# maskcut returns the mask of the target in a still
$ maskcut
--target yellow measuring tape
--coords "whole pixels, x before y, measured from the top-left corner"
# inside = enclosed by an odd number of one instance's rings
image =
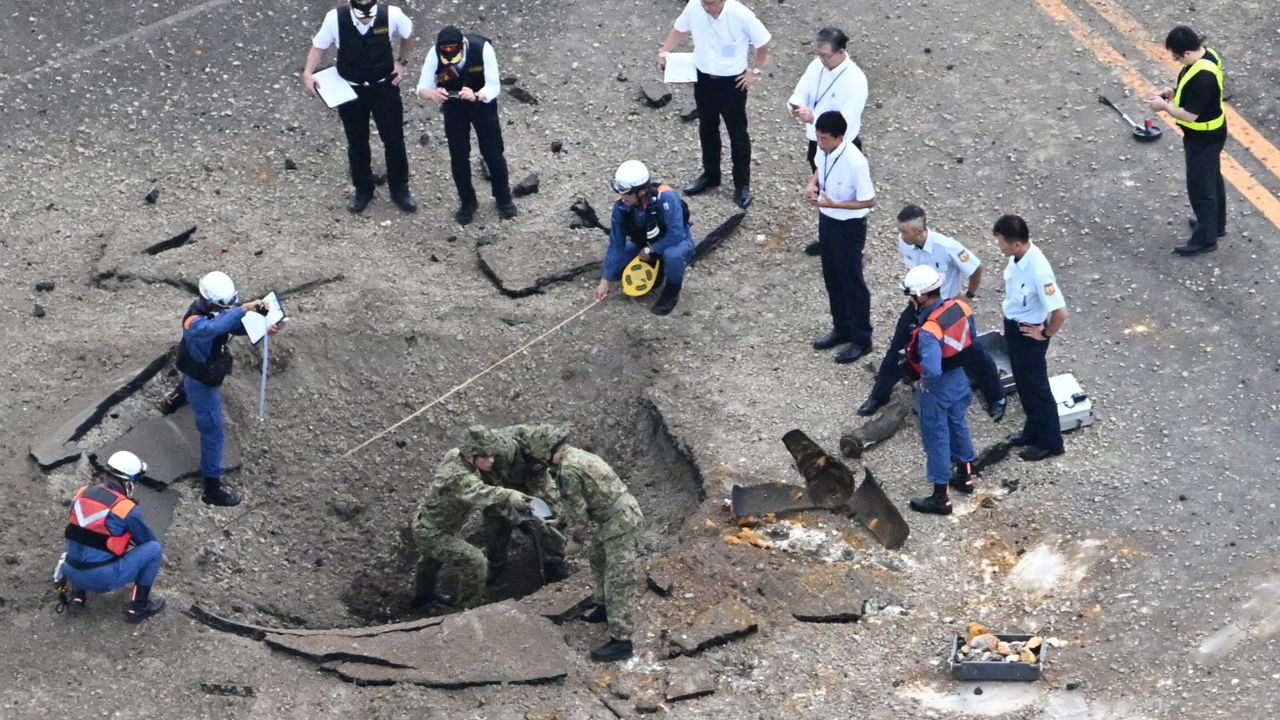
[[[580,317],[597,305],[599,301],[596,301],[576,312],[480,372],[431,401],[414,412],[343,453],[340,458],[346,459],[381,438],[392,432],[456,393],[464,389],[477,380],[561,329],[574,320]]]

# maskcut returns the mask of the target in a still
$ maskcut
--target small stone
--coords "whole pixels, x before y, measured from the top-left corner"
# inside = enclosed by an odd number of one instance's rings
[[[931,54],[933,50],[929,47],[925,47],[924,49],[924,53],[927,54]]]
[[[428,259],[432,262],[439,262],[439,258],[434,254],[431,254]]]
[[[661,108],[668,104],[672,98],[672,94],[666,85],[654,82],[655,83],[646,83],[641,90],[641,98],[648,107],[653,108]]]
[[[512,191],[515,197],[523,197],[539,192],[540,179],[537,173],[532,173],[516,184]]]
[[[35,283],[35,290],[38,292],[51,292],[54,290],[55,286],[54,282],[50,281],[43,281]]]
[[[45,317],[46,313],[45,308],[38,303],[34,305],[33,312],[33,317],[40,318]]]
[[[418,141],[421,146],[425,146],[429,144],[430,140],[430,137],[428,133],[422,133],[419,138]]]
[[[455,243],[458,239],[456,235],[451,235],[447,237],[446,238],[446,242],[449,243]]]
[[[1180,494],[1178,498],[1179,500],[1184,502],[1188,499],[1186,495],[1184,494]]]
[[[559,153],[563,151],[563,142],[559,140],[551,141],[550,148],[553,153]]]
[[[538,99],[526,90],[518,86],[514,86],[508,89],[508,94],[513,98],[525,104],[538,104]]]
[[[1009,644],[1009,643],[1001,641],[997,645],[997,651],[1000,655],[1005,656],[1009,656],[1013,653]]]
[[[975,637],[989,634],[988,628],[983,624],[976,622],[969,622],[966,626],[966,643],[971,645]]]
[[[982,695],[983,691],[981,687],[975,687],[974,690],[973,694],[976,695]]]
[[[627,77],[624,72],[619,72],[616,77],[617,81],[622,82],[627,82]]]
[[[1018,655],[1020,661],[1030,664],[1034,664],[1038,661],[1036,655],[1030,650],[1023,648]]]
[[[1039,636],[1034,636],[1027,640],[1025,644],[1026,649],[1035,650],[1040,647],[1043,643],[1043,639]]]
[[[646,690],[638,693],[635,698],[635,710],[639,713],[646,714],[655,713],[661,708],[663,701],[662,696],[650,690]]]
[[[1067,680],[1065,686],[1065,690],[1072,691],[1078,689],[1084,684],[1084,680],[1078,677],[1074,677]]]
[[[147,204],[155,204],[157,201],[160,192],[158,188],[152,188],[146,195],[144,199]]]
[[[297,170],[298,166],[297,166],[296,162],[289,158],[285,158],[284,165],[286,171],[290,171]]]
[[[984,633],[971,639],[968,643],[977,651],[986,652],[995,651],[1000,642],[995,635],[988,633]]]
[[[518,81],[518,77],[513,75],[509,75],[501,77],[500,82],[501,85],[508,86],[515,85]]]

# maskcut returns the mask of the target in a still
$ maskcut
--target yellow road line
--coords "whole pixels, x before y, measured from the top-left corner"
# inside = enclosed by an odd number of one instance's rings
[[[1063,25],[1080,44],[1094,54],[1099,61],[1120,71],[1121,80],[1141,97],[1157,91],[1155,87],[1142,76],[1137,69],[1060,0],[1035,0],[1041,9],[1053,19]],[[1222,156],[1222,173],[1224,178],[1268,219],[1276,228],[1280,230],[1280,201],[1268,190],[1229,153],[1224,152]],[[1167,126],[1180,135],[1182,131],[1167,114],[1160,113],[1161,118]]]
[[[1154,62],[1162,66],[1174,77],[1181,68],[1180,64],[1173,60],[1162,44],[1149,39],[1150,33],[1113,0],[1084,0],[1092,7],[1122,35],[1138,47],[1141,52]],[[1280,149],[1270,142],[1250,123],[1228,104],[1224,103],[1228,133],[1255,156],[1273,174],[1280,180]]]

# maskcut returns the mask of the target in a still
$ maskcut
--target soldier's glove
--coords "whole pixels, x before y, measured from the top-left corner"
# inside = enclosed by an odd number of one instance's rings
[[[516,512],[529,512],[530,497],[516,490],[512,490],[507,500],[509,507]]]

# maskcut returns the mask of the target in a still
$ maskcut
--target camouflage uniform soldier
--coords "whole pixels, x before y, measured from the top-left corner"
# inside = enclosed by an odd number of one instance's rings
[[[438,572],[445,562],[456,570],[459,581],[458,603],[464,608],[474,607],[483,602],[487,563],[484,553],[461,537],[461,530],[472,513],[479,509],[503,503],[514,511],[528,508],[529,496],[516,490],[488,485],[482,481],[480,473],[493,467],[495,448],[487,443],[488,433],[481,427],[471,427],[460,447],[449,451],[440,465],[433,481],[418,503],[411,520],[414,540],[422,556],[418,565],[413,588],[413,604],[420,605],[429,603],[452,604],[452,599],[435,592]]]
[[[554,482],[543,469],[533,470],[538,461],[528,453],[528,433],[536,426],[526,425],[515,425],[502,428],[484,430],[486,444],[493,448],[494,458],[491,470],[481,471],[481,478],[487,484],[515,489],[544,500],[557,512],[558,496]],[[513,527],[522,521],[507,505],[493,505],[484,508],[483,515],[487,543],[486,550],[489,566],[487,582],[495,582],[505,570]],[[557,582],[568,578],[569,573],[563,559],[563,548],[559,537],[548,529],[540,529],[542,551],[544,556],[543,577],[546,582]]]
[[[641,592],[637,569],[643,516],[637,502],[607,463],[598,456],[565,444],[566,430],[555,425],[539,425],[529,434],[530,453],[548,462],[560,495],[561,523],[573,538],[581,540],[589,531],[594,540],[588,555],[595,580],[594,597],[597,605],[582,618],[590,622],[608,622],[611,640],[590,652],[591,659],[598,661],[615,661],[631,657],[633,650],[631,636],[634,630],[634,605]]]

